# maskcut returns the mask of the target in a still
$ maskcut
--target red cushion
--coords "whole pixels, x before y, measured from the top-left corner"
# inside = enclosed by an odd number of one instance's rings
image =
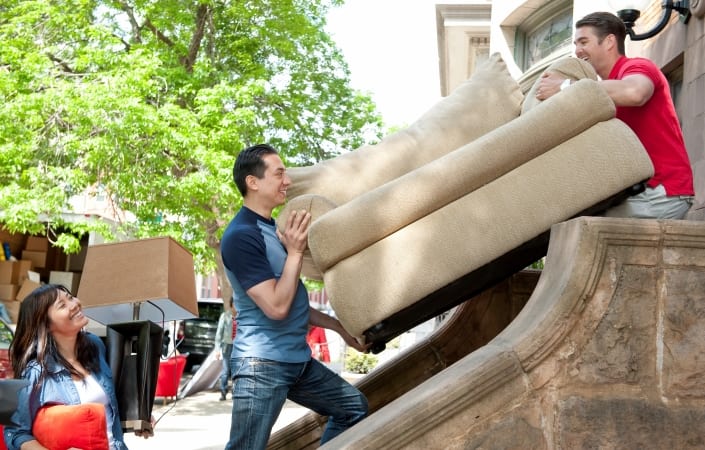
[[[0,424],[0,450],[8,450],[5,444],[4,435],[4,426]]]
[[[50,450],[66,450],[72,447],[82,449],[105,450],[109,449],[105,408],[103,404],[93,403],[88,403],[79,405],[54,405],[42,407],[38,412],[33,425],[32,433],[39,442]]]

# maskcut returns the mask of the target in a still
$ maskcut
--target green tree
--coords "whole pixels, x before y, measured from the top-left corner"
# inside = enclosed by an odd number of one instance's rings
[[[220,237],[224,227],[243,202],[232,182],[232,165],[239,150],[258,141],[275,144],[288,164],[307,165],[376,140],[381,136],[381,120],[370,98],[350,88],[349,70],[338,48],[323,30],[327,10],[342,2],[335,0],[18,0],[0,4],[0,221],[11,232],[45,233],[68,252],[78,251],[77,237],[94,230],[111,240],[122,234],[137,237],[170,235],[186,246],[194,255],[198,270],[205,273],[217,268],[223,288],[227,288],[219,258]],[[124,212],[115,228],[101,221],[70,221],[62,214],[72,209],[70,199],[85,192],[107,196],[115,210]]]

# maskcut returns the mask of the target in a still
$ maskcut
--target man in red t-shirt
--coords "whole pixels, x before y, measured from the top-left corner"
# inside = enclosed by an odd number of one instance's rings
[[[312,357],[323,362],[330,362],[330,354],[324,328],[314,326],[309,326],[309,328],[306,339],[312,353]]]
[[[654,63],[644,58],[627,58],[624,54],[626,29],[620,18],[608,12],[596,12],[588,15],[577,22],[575,36],[576,56],[589,62],[601,78],[600,82],[617,107],[616,117],[626,123],[641,140],[654,166],[655,174],[647,183],[646,190],[607,211],[604,215],[618,217],[661,218],[679,219],[684,217],[692,204],[694,192],[692,170],[671,96],[667,79]],[[555,73],[548,72],[543,74],[537,90],[537,99],[544,100],[570,85]]]

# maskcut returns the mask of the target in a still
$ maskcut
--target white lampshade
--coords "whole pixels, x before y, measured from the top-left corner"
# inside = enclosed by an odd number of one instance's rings
[[[89,246],[87,253],[77,295],[83,306],[85,315],[103,324],[126,322],[134,320],[148,320],[158,324],[167,321],[198,317],[198,312],[193,258],[190,252],[169,237],[155,238]]]

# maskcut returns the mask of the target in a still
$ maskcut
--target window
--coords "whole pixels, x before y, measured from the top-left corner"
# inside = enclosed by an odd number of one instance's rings
[[[540,9],[526,19],[518,28],[515,58],[520,67],[525,71],[545,59],[552,55],[568,53],[572,47],[573,25],[573,17],[572,2],[553,2]]]
[[[220,292],[218,279],[215,274],[206,275],[202,275],[198,274],[196,277],[196,284],[199,295],[198,296],[199,299],[204,298],[220,298],[221,294]]]
[[[551,20],[531,33],[527,35],[527,49],[526,60],[529,65],[529,67],[561,48],[572,45],[572,11],[568,11],[560,16],[552,18]]]

